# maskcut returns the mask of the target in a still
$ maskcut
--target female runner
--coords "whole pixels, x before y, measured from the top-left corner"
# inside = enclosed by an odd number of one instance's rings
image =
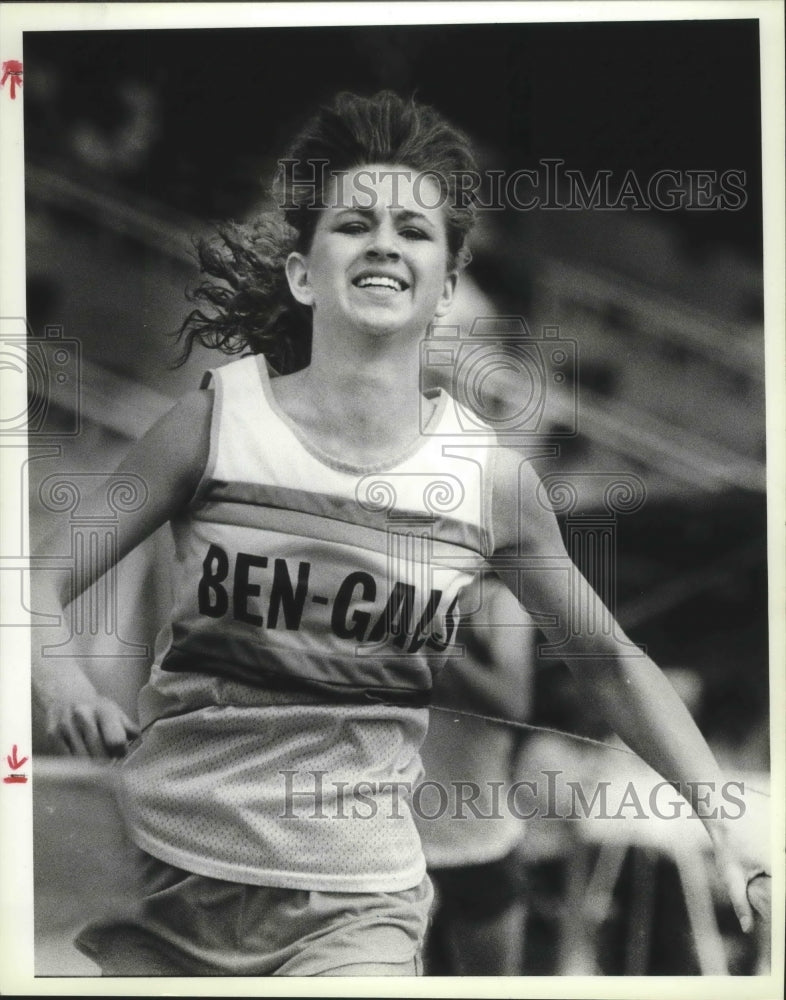
[[[385,92],[368,99],[342,94],[305,127],[282,162],[278,188],[281,210],[247,227],[227,227],[201,253],[204,270],[221,281],[202,287],[212,313],[194,312],[185,326],[186,340],[246,355],[214,370],[206,386],[187,395],[132,449],[117,472],[139,476],[148,490],[144,507],[120,517],[118,559],[168,521],[176,539],[175,598],[171,623],[159,636],[152,673],[139,698],[140,734],[122,763],[121,800],[131,836],[144,853],[146,888],[139,910],[85,929],[77,943],[109,975],[414,975],[420,973],[420,950],[432,896],[408,795],[418,778],[432,676],[452,654],[462,591],[482,564],[520,565],[518,599],[531,613],[550,615],[544,638],[558,644],[571,628],[571,596],[600,610],[600,604],[568,560],[554,515],[540,502],[535,470],[493,438],[464,435],[464,413],[445,391],[420,393],[420,351],[431,324],[449,310],[466,256],[474,209],[457,179],[475,167],[468,141],[432,110]],[[574,637],[572,667],[624,741],[684,793],[701,814],[741,924],[750,926],[745,877],[720,814],[707,808],[706,783],[723,784],[713,756],[684,706],[657,667],[615,631],[590,626]],[[49,728],[73,754],[122,756],[137,729],[116,704],[98,694],[77,663],[36,658],[33,690],[47,711]],[[51,603],[65,607],[87,584],[66,572],[45,575]],[[41,551],[62,551],[67,528]]]

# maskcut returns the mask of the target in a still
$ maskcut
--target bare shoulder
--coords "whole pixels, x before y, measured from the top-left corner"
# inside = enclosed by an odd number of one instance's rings
[[[121,558],[189,503],[195,493],[207,464],[210,441],[210,419],[212,411],[212,392],[200,389],[183,397],[131,446],[113,476],[130,474],[142,485],[145,501],[117,515],[117,545],[113,552],[113,559]],[[107,482],[79,503],[84,517],[104,515]],[[68,530],[68,525],[59,528],[39,545],[39,552],[60,551],[64,542],[56,541],[58,531]],[[72,599],[71,583],[63,579],[65,601]]]
[[[555,517],[542,488],[540,478],[529,458],[509,448],[502,448],[497,453],[494,472],[492,505],[495,548],[497,552],[513,549],[534,551],[545,544],[550,547],[554,544],[555,534],[558,530]]]
[[[184,447],[193,446],[206,436],[209,440],[210,424],[212,414],[214,393],[212,389],[198,389],[189,392],[177,401],[148,433],[157,433],[167,442],[171,437],[173,446]]]
[[[190,424],[190,430],[197,434],[209,430],[213,407],[214,393],[212,388],[193,390],[181,397],[168,412],[164,418],[188,432]]]
[[[175,491],[180,498],[194,492],[207,465],[210,443],[210,430],[214,393],[208,389],[199,389],[187,393],[160,418],[130,451],[123,463],[124,467],[130,471],[142,471],[156,480],[166,478],[170,483],[169,489]]]

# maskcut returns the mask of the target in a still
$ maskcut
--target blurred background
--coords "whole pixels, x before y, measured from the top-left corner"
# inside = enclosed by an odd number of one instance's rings
[[[63,339],[79,352],[78,378],[31,387],[46,413],[36,443],[58,445],[57,456],[30,453],[30,537],[40,538],[56,518],[45,485],[55,473],[110,473],[132,441],[224,356],[198,348],[180,369],[174,334],[190,308],[184,292],[198,282],[192,241],[218,219],[245,220],[268,203],[268,185],[287,140],[318,103],[343,88],[365,93],[388,87],[433,105],[475,139],[483,170],[540,170],[544,159],[559,159],[590,183],[598,171],[608,171],[613,195],[631,170],[642,186],[660,170],[675,171],[685,188],[689,171],[742,172],[745,197],[728,209],[706,208],[695,188],[671,211],[622,203],[621,208],[483,212],[454,322],[466,333],[477,316],[522,316],[536,338],[546,326],[576,343],[576,372],[550,401],[538,441],[552,450],[537,462],[541,473],[635,474],[647,493],[639,510],[615,516],[616,608],[622,626],[673,676],[722,762],[764,780],[769,768],[766,491],[760,110],[757,21],[54,32],[24,33],[27,281],[28,320],[35,343]],[[111,609],[95,595],[88,622],[73,620],[52,641],[83,652],[96,685],[115,694],[131,713],[167,603],[168,536],[163,531],[127,559],[117,576],[117,598]],[[576,968],[565,964],[565,928],[557,918],[566,850],[551,826],[521,856],[530,870],[530,919],[522,973],[557,974]],[[689,913],[670,881],[650,874],[654,917],[641,972],[666,974],[708,971],[691,940]],[[576,697],[565,665],[546,659],[533,663],[531,722],[607,737],[605,728]],[[725,913],[717,911],[722,955],[731,971],[755,972],[762,949],[739,940]],[[46,827],[59,808],[56,789],[41,781],[37,872],[49,861]],[[74,915],[57,917],[61,885],[40,877],[37,917],[62,929]],[[624,972],[627,951],[607,945],[582,958],[586,972]],[[621,895],[605,916],[606,933],[622,935],[630,912],[620,866]],[[588,497],[581,515],[605,514],[601,491]],[[111,642],[97,641],[91,624],[105,617]],[[684,933],[685,948],[671,948],[667,934]],[[39,729],[36,750],[48,752]],[[54,965],[70,962],[57,950]]]

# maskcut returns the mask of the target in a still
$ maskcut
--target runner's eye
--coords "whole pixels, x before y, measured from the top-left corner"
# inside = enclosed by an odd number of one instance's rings
[[[361,234],[368,231],[368,224],[361,221],[351,221],[341,224],[337,229],[337,231],[344,234],[353,235]]]

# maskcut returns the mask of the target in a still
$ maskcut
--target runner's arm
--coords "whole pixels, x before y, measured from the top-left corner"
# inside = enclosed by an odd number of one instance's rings
[[[735,911],[745,931],[752,925],[752,916],[746,893],[746,875],[731,843],[731,829],[707,797],[708,782],[719,797],[725,779],[697,724],[669,681],[656,664],[627,638],[619,626],[610,627],[612,616],[567,554],[554,512],[546,506],[535,469],[515,452],[501,451],[493,491],[495,552],[492,562],[500,565],[499,575],[506,581],[529,613],[541,617],[540,629],[548,646],[557,646],[570,637],[563,656],[555,652],[568,665],[587,699],[592,702],[625,743],[687,798],[707,829]],[[513,560],[520,564],[516,577],[501,567]]]
[[[185,396],[132,447],[113,476],[134,475],[140,479],[147,496],[137,510],[117,514],[117,547],[97,553],[98,560],[88,560],[88,571],[77,580],[72,568],[40,569],[33,573],[37,607],[45,613],[62,617],[66,607],[98,579],[191,500],[207,461],[213,393],[199,390]],[[49,637],[46,627],[32,629],[32,694],[45,713],[47,733],[73,755],[114,756],[123,754],[129,737],[136,735],[136,726],[112,699],[100,695],[75,659],[42,655],[42,649]],[[70,549],[70,525],[66,521],[36,546],[34,555],[43,557]],[[103,514],[109,477],[105,484],[80,502],[80,517]]]

